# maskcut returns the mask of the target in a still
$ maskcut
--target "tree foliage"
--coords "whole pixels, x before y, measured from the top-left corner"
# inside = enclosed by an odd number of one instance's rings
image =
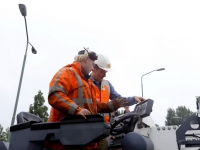
[[[5,134],[7,133],[3,131],[3,128],[0,123],[0,141],[2,141],[7,142],[8,138],[7,134]]]
[[[49,115],[47,111],[48,111],[48,107],[44,105],[45,100],[43,96],[43,93],[39,90],[37,95],[35,95],[34,99],[34,103],[30,105],[29,110],[29,112],[38,116],[45,122],[47,122],[48,118]]]
[[[183,123],[189,116],[193,116],[197,114],[196,113],[191,111],[191,110],[187,108],[184,106],[178,106],[178,108],[176,108],[176,112],[174,109],[170,108],[167,110],[167,114],[166,118],[165,123],[166,126],[171,125],[179,125]]]
[[[10,132],[10,128],[8,127],[7,127],[5,132],[6,136],[6,142],[8,142],[8,140]]]

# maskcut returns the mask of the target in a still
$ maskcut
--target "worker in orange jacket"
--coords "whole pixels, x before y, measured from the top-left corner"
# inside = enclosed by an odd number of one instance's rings
[[[126,106],[128,102],[124,99],[120,99],[106,103],[97,102],[96,97],[96,90],[94,85],[90,79],[88,74],[93,69],[94,63],[98,56],[93,52],[91,52],[84,48],[84,50],[80,51],[77,56],[73,59],[76,60],[71,64],[67,65],[59,70],[54,76],[50,83],[50,87],[48,97],[48,103],[52,106],[48,122],[58,122],[64,117],[69,114],[72,115],[80,115],[86,119],[86,115],[101,113],[108,113],[116,110],[120,107]],[[54,142],[52,143],[47,143],[45,147],[54,150],[67,150],[67,147],[58,142]],[[97,143],[92,143],[85,146],[83,150],[93,150],[97,149]]]
[[[106,78],[106,73],[109,71],[111,71],[111,64],[109,59],[106,55],[98,54],[98,59],[95,61],[95,65],[90,77],[93,82],[96,86],[96,90],[98,91],[96,94],[97,99],[99,102],[103,102],[106,103],[110,101],[108,100],[115,100],[120,97],[122,96],[116,91],[115,90],[113,86],[109,81],[104,79],[105,76]],[[131,96],[133,97],[128,97],[126,98],[128,102],[128,106],[130,106],[137,103],[146,100],[142,97],[136,96]],[[107,149],[108,144],[106,139],[101,140],[103,141],[98,142],[98,150],[103,150]],[[110,117],[109,118],[110,114],[109,113],[105,113],[103,114],[105,122],[109,123]]]

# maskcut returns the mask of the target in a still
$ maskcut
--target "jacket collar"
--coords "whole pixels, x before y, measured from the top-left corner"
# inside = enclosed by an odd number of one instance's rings
[[[76,71],[81,77],[82,78],[86,80],[87,80],[91,77],[88,75],[84,75],[84,69],[79,62],[74,61],[72,64],[67,65],[67,67],[72,67],[75,71],[76,69]]]

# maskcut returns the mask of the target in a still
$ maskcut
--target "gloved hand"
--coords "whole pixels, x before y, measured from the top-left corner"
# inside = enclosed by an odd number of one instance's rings
[[[139,103],[146,100],[145,98],[137,96],[134,96],[135,101]]]
[[[118,104],[119,102],[120,107],[124,107],[127,106],[128,102],[126,98],[124,97],[119,97],[118,99],[117,97]]]
[[[91,114],[90,111],[84,108],[83,107],[79,113],[77,113],[77,115],[81,115],[85,120],[86,118],[85,114],[86,115],[90,115]]]

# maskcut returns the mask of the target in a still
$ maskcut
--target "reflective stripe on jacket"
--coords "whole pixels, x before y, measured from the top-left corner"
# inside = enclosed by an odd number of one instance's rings
[[[100,90],[96,87],[96,89],[98,92],[96,93],[96,97],[99,102],[107,103],[109,102],[110,92],[110,86],[108,81],[106,80],[102,80]],[[106,123],[109,123],[110,117],[109,113],[103,113],[104,119]]]

